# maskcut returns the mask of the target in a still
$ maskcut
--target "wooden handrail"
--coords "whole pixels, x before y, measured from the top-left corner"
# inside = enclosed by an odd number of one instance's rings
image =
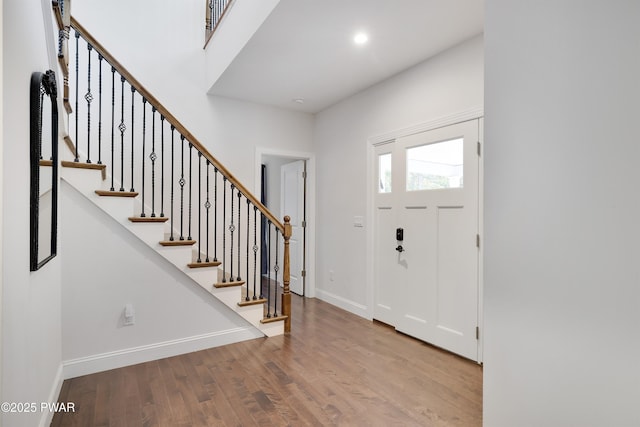
[[[204,147],[192,133],[151,94],[118,60],[112,55],[72,16],[71,21],[72,27],[79,31],[87,42],[102,55],[104,59],[120,73],[128,82],[133,87],[177,130],[187,140],[237,188],[272,224],[284,234],[285,232],[285,227],[241,182]]]

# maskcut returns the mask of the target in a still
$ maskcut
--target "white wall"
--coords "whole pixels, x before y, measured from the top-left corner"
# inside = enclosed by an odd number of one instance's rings
[[[264,336],[154,251],[69,185],[63,181],[61,196],[62,211],[60,228],[63,238],[61,245],[63,251],[62,274],[62,343],[66,378],[225,344]],[[135,313],[136,325],[124,326],[124,306],[132,303]]]
[[[483,106],[483,39],[478,36],[396,76],[323,111],[317,115],[314,145],[317,156],[317,227],[318,231],[316,291],[319,297],[365,317],[372,317],[372,283],[367,282],[367,270],[373,266],[367,265],[367,233],[372,224],[366,223],[364,228],[353,227],[354,216],[367,216],[367,193],[371,187],[367,182],[367,140],[375,136]],[[334,281],[329,278],[329,270],[334,272]]]
[[[640,199],[638,195],[640,146],[635,125],[640,114],[639,1],[584,2],[579,0],[528,2],[490,0],[486,8],[485,259],[484,424],[488,426],[640,426],[637,404],[640,397],[640,262]]]
[[[103,1],[99,0],[88,0],[73,3],[73,15],[148,89],[250,190],[260,190],[253,187],[258,171],[254,169],[255,146],[285,150],[312,151],[313,115],[205,95],[212,83],[206,78],[207,60],[203,49],[204,31],[204,1],[177,2],[168,0],[144,0],[133,2],[126,0]],[[114,31],[113,22],[118,22],[118,30]]]
[[[56,399],[61,378],[61,257],[56,257],[37,272],[29,273],[29,89],[31,72],[44,71],[52,67],[48,60],[45,31],[52,31],[50,2],[45,8],[40,0],[11,1],[3,5],[2,27],[3,37],[3,139],[2,242],[2,395],[0,400],[4,402],[47,402]],[[38,412],[32,413],[2,413],[2,425],[15,427],[47,424],[50,414]]]

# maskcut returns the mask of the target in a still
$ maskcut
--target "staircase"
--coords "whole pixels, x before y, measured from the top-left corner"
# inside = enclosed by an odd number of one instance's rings
[[[64,77],[63,103],[67,116],[63,127],[65,148],[60,150],[61,166],[60,176],[88,199],[186,275],[245,319],[268,337],[291,331],[291,298],[289,290],[289,239],[292,230],[287,216],[282,223],[254,196],[148,91],[96,40],[69,14],[69,0],[53,1],[53,8],[60,31],[58,55],[60,71]]]

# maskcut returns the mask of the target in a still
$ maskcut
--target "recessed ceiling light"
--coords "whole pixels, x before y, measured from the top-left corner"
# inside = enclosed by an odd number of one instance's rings
[[[358,45],[362,45],[368,42],[368,36],[366,33],[360,32],[355,35],[353,41]]]
[[[305,102],[304,98],[296,98],[292,100],[294,102],[299,104],[303,104]]]

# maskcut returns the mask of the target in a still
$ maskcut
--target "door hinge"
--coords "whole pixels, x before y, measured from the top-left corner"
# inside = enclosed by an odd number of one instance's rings
[[[476,327],[476,340],[479,340],[480,333],[479,331],[479,327]]]
[[[476,236],[476,244],[477,248],[480,248],[480,237],[478,233]]]
[[[477,152],[478,156],[481,156],[481,144],[478,140],[477,145]]]
[[[304,171],[302,173],[302,178],[305,179],[307,178],[307,173],[308,172]]]
[[[301,277],[306,277],[306,270],[302,270],[301,273]]]
[[[302,221],[301,227],[302,226],[304,228],[306,228],[307,224],[306,225],[306,221]]]

